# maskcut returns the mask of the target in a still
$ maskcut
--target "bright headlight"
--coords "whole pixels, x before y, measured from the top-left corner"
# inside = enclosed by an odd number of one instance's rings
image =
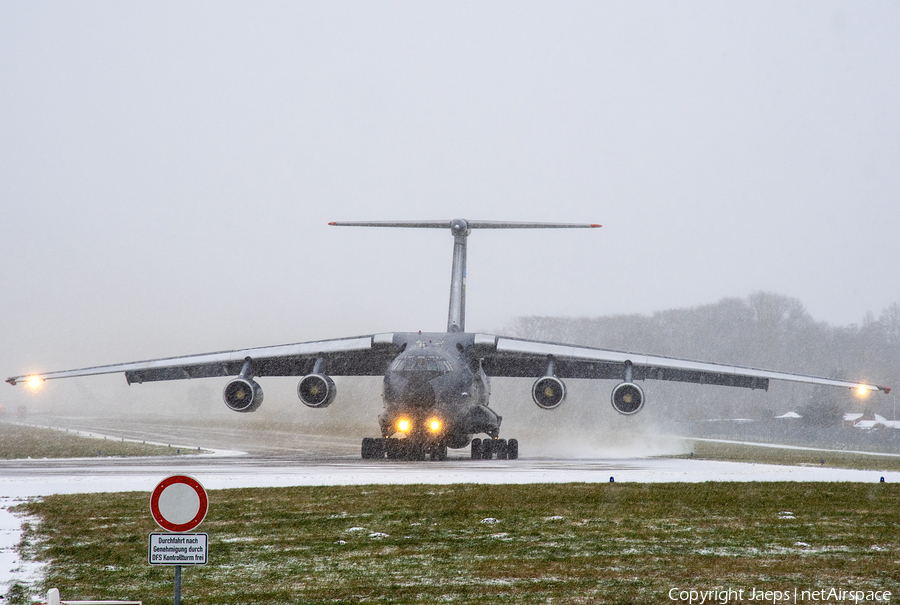
[[[405,432],[409,431],[410,427],[410,421],[406,419],[402,419],[397,422],[397,427],[400,432]]]
[[[436,419],[433,419],[429,421],[428,425],[431,431],[436,432],[438,432],[441,428],[441,424],[440,420]]]

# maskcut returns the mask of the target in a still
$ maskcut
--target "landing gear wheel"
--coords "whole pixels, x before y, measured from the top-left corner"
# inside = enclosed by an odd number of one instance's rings
[[[363,438],[361,446],[361,455],[362,459],[370,459],[374,458],[373,451],[372,438]]]
[[[409,460],[422,461],[426,459],[426,449],[425,444],[421,443],[410,443],[407,450],[407,454],[406,458]]]
[[[507,451],[508,453],[507,441],[504,439],[498,439],[494,441],[494,449],[496,456],[498,460],[502,460],[507,459]]]
[[[471,442],[471,459],[481,459],[482,453],[482,440],[479,438],[474,438]]]
[[[507,459],[512,460],[518,459],[519,449],[519,444],[517,439],[509,439],[507,443],[506,449],[507,455]]]
[[[363,438],[361,448],[361,454],[363,459],[382,459],[385,455],[385,439],[379,438]]]
[[[434,445],[430,452],[430,460],[435,461],[442,460],[446,460],[447,456],[447,445]]]
[[[492,459],[495,450],[494,446],[495,446],[494,440],[490,439],[485,439],[482,443],[482,460],[488,460]]]
[[[402,459],[405,453],[404,440],[388,438],[385,441],[385,446],[386,454],[388,459]]]

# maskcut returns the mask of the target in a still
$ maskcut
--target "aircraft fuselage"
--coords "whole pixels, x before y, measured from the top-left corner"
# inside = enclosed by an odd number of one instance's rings
[[[383,437],[401,437],[425,444],[443,445],[452,448],[461,448],[469,444],[474,434],[483,432],[495,437],[499,431],[501,418],[489,408],[490,385],[489,379],[482,370],[473,334],[461,333],[395,333],[394,344],[401,346],[401,351],[391,363],[384,377],[383,392],[384,412],[378,417]]]

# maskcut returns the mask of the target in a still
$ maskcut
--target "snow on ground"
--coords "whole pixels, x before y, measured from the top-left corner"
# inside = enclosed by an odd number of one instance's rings
[[[52,494],[130,491],[151,491],[160,480],[174,473],[186,473],[196,478],[208,489],[310,485],[410,484],[414,483],[435,484],[472,483],[499,484],[589,482],[608,482],[612,476],[618,482],[786,481],[839,481],[878,482],[883,475],[886,481],[900,481],[900,472],[887,472],[807,466],[787,466],[670,458],[585,460],[522,459],[515,461],[475,461],[462,459],[436,462],[367,461],[352,459],[300,462],[282,462],[242,458],[239,463],[223,459],[189,460],[182,458],[172,462],[158,458],[143,464],[84,459],[81,465],[68,463],[56,465],[51,461],[23,461],[14,468],[0,468],[0,497],[32,497]]]
[[[16,547],[20,540],[23,519],[7,509],[24,500],[19,498],[0,497],[0,595],[4,595],[9,584],[16,580],[26,585],[33,585],[42,577],[42,565],[34,562],[23,561],[19,556]]]

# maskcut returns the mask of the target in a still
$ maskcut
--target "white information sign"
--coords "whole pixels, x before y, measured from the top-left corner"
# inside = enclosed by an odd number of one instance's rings
[[[149,541],[149,563],[153,565],[206,565],[208,558],[208,535],[204,533],[151,533]]]

